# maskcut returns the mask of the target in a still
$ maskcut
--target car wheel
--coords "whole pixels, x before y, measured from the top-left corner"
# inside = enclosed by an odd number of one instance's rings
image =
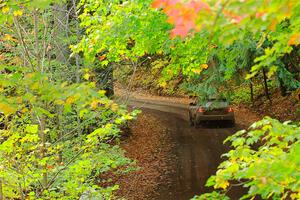
[[[195,128],[202,128],[204,123],[203,121],[199,121],[197,122],[199,123],[195,124]]]
[[[194,126],[194,123],[192,119],[190,119],[189,124],[190,126]]]
[[[189,124],[190,126],[194,126],[194,121],[190,113],[189,114]]]
[[[235,119],[231,120],[231,123],[230,123],[233,128],[235,125]]]

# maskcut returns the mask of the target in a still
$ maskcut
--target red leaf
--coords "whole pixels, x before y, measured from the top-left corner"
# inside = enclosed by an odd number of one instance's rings
[[[210,6],[202,0],[192,0],[187,3],[183,0],[154,0],[152,6],[158,8],[164,7],[163,12],[168,15],[168,22],[175,25],[175,29],[171,31],[171,37],[175,37],[177,35],[181,37],[182,37],[186,36],[189,32],[189,31],[193,29],[197,29],[196,22],[198,15],[199,11],[205,10],[209,11],[210,10]]]
[[[54,169],[54,166],[50,165],[47,165],[47,169]]]
[[[190,4],[189,6],[193,8],[194,8],[195,11],[198,12],[202,10],[208,10],[208,11],[210,10],[210,6],[206,3],[202,1],[197,0],[193,0],[188,4]]]
[[[237,23],[237,24],[241,22],[246,16],[247,15],[238,15],[229,11],[224,10],[223,13],[225,16],[231,19],[232,23]]]
[[[188,30],[185,26],[176,26],[171,32],[171,37],[173,38],[177,36],[180,36],[181,38],[185,37],[188,33],[189,32],[189,28]]]
[[[99,60],[102,61],[106,59],[106,55],[105,54],[101,56],[99,56]]]
[[[300,43],[300,33],[295,33],[297,34],[293,34],[290,39],[288,43],[288,45],[299,45]]]
[[[180,0],[154,0],[152,3],[152,7],[156,8],[160,8],[172,6],[176,5],[179,1]]]
[[[256,18],[261,18],[268,12],[264,11],[260,11],[262,12],[257,12],[255,15]]]
[[[161,8],[166,6],[166,4],[167,0],[154,0],[152,3],[152,7],[155,8]]]

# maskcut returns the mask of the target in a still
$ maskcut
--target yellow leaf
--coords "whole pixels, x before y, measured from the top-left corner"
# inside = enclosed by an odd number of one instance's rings
[[[5,115],[9,115],[12,114],[16,112],[16,109],[11,106],[8,104],[1,102],[0,103],[0,111],[2,111]]]
[[[25,75],[25,77],[30,79],[31,78],[34,76],[34,73],[29,73]]]
[[[300,197],[300,193],[298,192],[299,193],[294,193],[290,195],[290,196],[292,200],[297,199],[299,199]]]
[[[18,98],[16,99],[18,104],[21,104],[23,101],[22,97],[18,96],[20,97],[16,97]]]
[[[119,107],[118,104],[114,103],[111,105],[111,108],[113,112],[117,112]]]
[[[7,34],[5,34],[3,38],[4,41],[14,41],[13,37],[11,35]]]
[[[30,86],[31,89],[33,90],[37,90],[40,86],[41,85],[37,82],[36,82],[31,85]]]
[[[83,77],[85,80],[89,80],[90,76],[90,74],[86,73]]]
[[[224,180],[224,179],[217,176],[216,178],[216,182],[215,189],[220,188],[225,189],[229,186],[229,182],[226,180]]]
[[[276,27],[276,26],[278,23],[278,22],[275,18],[271,23],[269,27],[268,27],[270,30],[275,31]]]
[[[91,88],[95,88],[96,87],[96,83],[94,82],[90,82],[89,85]]]
[[[100,95],[105,95],[106,94],[106,90],[99,90],[98,93]]]
[[[193,72],[196,74],[200,74],[202,70],[203,69],[192,69],[192,73]]]
[[[208,64],[201,64],[201,68],[203,69],[207,69],[208,68]]]
[[[159,84],[159,85],[164,88],[168,85],[167,84],[166,81],[164,81]]]
[[[62,100],[59,99],[54,102],[54,103],[58,105],[63,105],[65,102]]]
[[[299,102],[300,100],[300,89],[298,89],[295,93],[296,98]]]
[[[98,106],[99,101],[97,100],[93,100],[91,103],[91,107],[94,111]]]
[[[27,108],[24,108],[20,111],[23,113],[25,113],[29,111]]]
[[[223,181],[221,185],[220,183],[220,187],[224,189],[225,189],[229,186],[229,182],[227,181]]]
[[[22,16],[23,15],[23,11],[21,10],[16,10],[18,11],[14,11],[13,14],[15,17]]]
[[[167,71],[168,75],[173,75],[173,71],[169,69]]]
[[[75,102],[75,98],[72,96],[71,96],[67,98],[66,102],[67,104],[71,104]]]
[[[10,8],[6,6],[2,8],[2,10],[3,14],[7,14],[9,12]]]
[[[62,88],[66,87],[68,84],[67,82],[63,82],[61,85]]]

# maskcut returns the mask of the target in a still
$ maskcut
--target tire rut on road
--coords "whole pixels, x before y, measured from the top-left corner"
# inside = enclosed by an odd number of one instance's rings
[[[202,193],[210,192],[210,188],[205,187],[205,184],[208,178],[216,172],[218,166],[221,162],[221,155],[226,153],[230,148],[222,143],[229,135],[231,135],[241,128],[237,127],[227,127],[222,122],[217,122],[207,127],[195,128],[189,126],[187,119],[187,108],[182,106],[178,107],[175,105],[169,106],[165,103],[162,105],[156,102],[152,104],[150,102],[134,101],[130,103],[136,107],[140,107],[145,112],[150,113],[160,119],[164,125],[168,128],[171,133],[174,144],[175,142],[173,153],[177,159],[171,163],[174,168],[174,173],[170,175],[172,180],[172,185],[164,185],[160,188],[158,190],[159,195],[158,200],[186,200]],[[238,199],[241,193],[241,189],[239,189],[228,194],[234,199]]]

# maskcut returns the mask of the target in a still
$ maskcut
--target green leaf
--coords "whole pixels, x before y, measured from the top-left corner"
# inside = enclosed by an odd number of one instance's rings
[[[26,125],[25,131],[28,133],[34,134],[38,132],[38,125]]]

